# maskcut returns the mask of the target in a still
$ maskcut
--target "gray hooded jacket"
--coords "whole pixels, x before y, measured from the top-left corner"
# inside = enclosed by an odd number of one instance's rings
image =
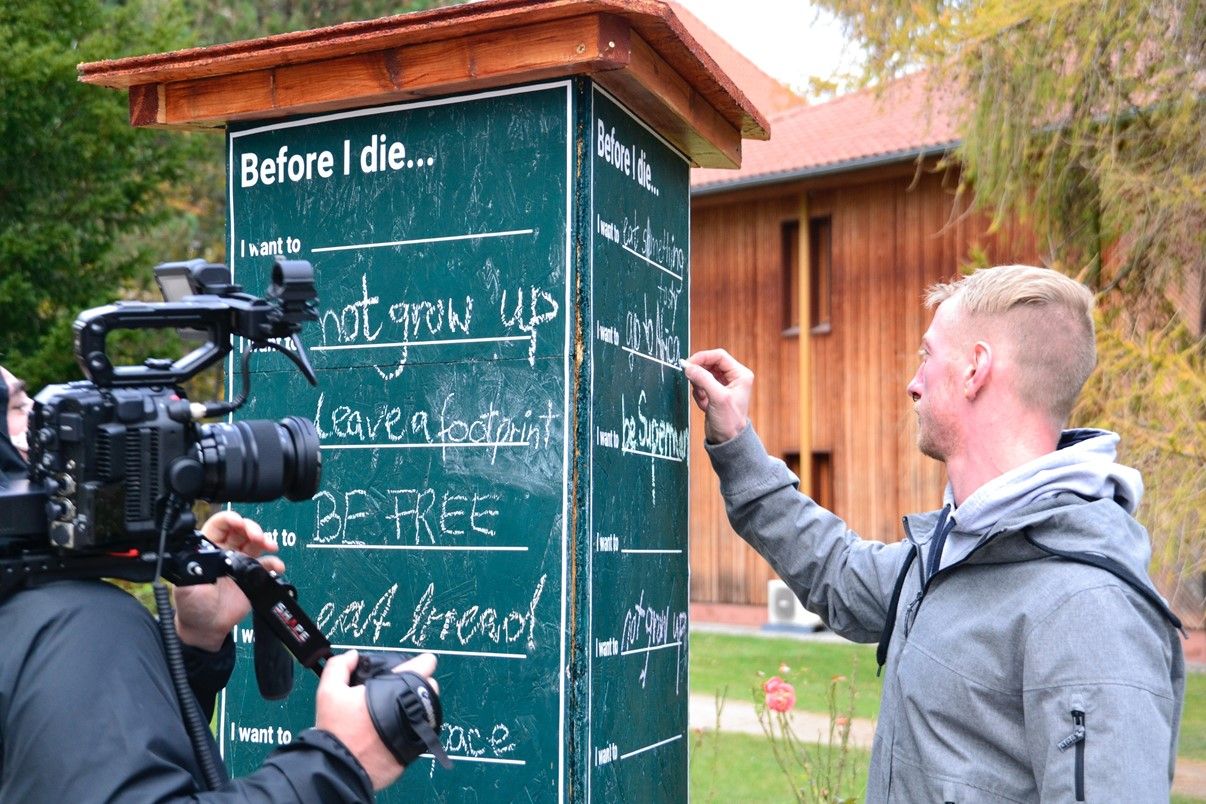
[[[904,540],[893,545],[859,539],[840,519],[797,491],[798,478],[766,453],[751,426],[729,442],[708,447],[734,529],[768,560],[808,609],[821,616],[832,630],[857,642],[880,642],[885,678],[866,797],[876,802],[1168,801],[1184,690],[1184,660],[1173,618],[1147,579],[1150,540],[1131,515],[1142,489],[1137,473],[1113,463],[1114,435],[1103,431],[1068,431],[1058,451],[987,486],[957,509],[906,516]],[[1081,562],[1106,562],[1108,569]]]

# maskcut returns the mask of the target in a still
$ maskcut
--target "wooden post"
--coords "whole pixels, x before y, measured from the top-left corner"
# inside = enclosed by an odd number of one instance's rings
[[[324,447],[322,490],[308,502],[238,506],[276,533],[301,601],[339,648],[438,655],[445,719],[441,739],[456,765],[450,774],[421,758],[381,801],[681,801],[687,798],[687,518],[688,388],[677,361],[689,353],[689,167],[737,166],[742,137],[767,137],[765,121],[683,29],[666,4],[649,0],[488,0],[480,3],[188,51],[81,65],[82,81],[129,90],[133,125],[225,129],[228,154],[228,259],[237,282],[259,293],[277,254],[315,264],[320,320],[302,332],[320,381],[313,389],[278,354],[255,355],[251,395],[239,418],[313,417]],[[251,681],[250,622],[236,628],[240,665],[221,702],[218,739],[232,771],[244,774],[313,721],[314,680],[306,676],[286,702],[263,702]]]
[[[800,469],[800,490],[810,496],[817,492],[812,488],[813,470],[812,406],[812,335],[811,306],[812,274],[815,268],[812,264],[811,226],[807,191],[800,193],[798,244],[799,274],[798,287],[799,310],[798,373],[798,413]]]

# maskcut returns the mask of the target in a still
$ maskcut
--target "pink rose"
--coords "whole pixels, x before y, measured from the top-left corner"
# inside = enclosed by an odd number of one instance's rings
[[[796,700],[794,686],[776,676],[767,680],[763,686],[766,704],[772,711],[781,712],[786,712],[793,708]]]

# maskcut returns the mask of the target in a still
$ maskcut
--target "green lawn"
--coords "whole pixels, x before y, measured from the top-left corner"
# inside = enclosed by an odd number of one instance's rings
[[[694,734],[691,748],[690,781],[691,800],[705,804],[740,801],[752,804],[781,804],[793,800],[791,784],[785,773],[777,764],[766,738],[736,733],[717,733],[708,731]],[[857,780],[852,787],[839,793],[861,802],[865,791],[866,772],[869,755],[861,751],[851,751],[851,760],[856,763]],[[1174,794],[1169,804],[1206,804],[1206,799]]]
[[[728,701],[752,702],[751,691],[770,676],[780,675],[795,686],[798,709],[823,713],[828,710],[828,692],[832,678],[842,676],[853,679],[855,698],[854,712],[855,717],[872,718],[877,717],[881,687],[880,679],[876,677],[875,647],[868,645],[754,636],[749,637],[694,631],[690,633],[690,687],[692,693],[714,696],[724,691]],[[780,672],[782,664],[791,669]],[[844,710],[844,698],[838,704]]]
[[[766,738],[736,733],[707,732],[694,734],[691,748],[690,785],[691,801],[703,804],[740,801],[744,804],[779,804],[793,800],[791,781],[777,763]],[[861,802],[865,791],[866,771],[869,755],[862,751],[850,751],[850,759],[855,765],[855,781],[851,787],[838,791],[842,797]],[[819,750],[817,746],[808,746],[813,751]]]
[[[1183,710],[1178,755],[1206,761],[1206,673],[1192,672],[1187,675],[1185,704]]]
[[[692,631],[690,637],[690,684],[692,693],[713,696],[727,688],[727,700],[751,702],[751,690],[771,675],[783,675],[795,685],[798,709],[822,713],[827,711],[827,695],[830,679],[837,676],[853,677],[855,692],[854,715],[871,719],[877,716],[881,685],[876,677],[875,646],[755,636],[740,636]],[[1178,754],[1195,760],[1206,761],[1206,673],[1189,673]],[[789,673],[779,673],[779,667],[784,664],[791,668]]]

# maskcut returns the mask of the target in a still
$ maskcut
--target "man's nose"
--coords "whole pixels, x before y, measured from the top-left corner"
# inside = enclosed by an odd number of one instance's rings
[[[915,375],[906,387],[906,391],[910,398],[915,402],[919,401],[921,394],[921,388],[916,375]]]

